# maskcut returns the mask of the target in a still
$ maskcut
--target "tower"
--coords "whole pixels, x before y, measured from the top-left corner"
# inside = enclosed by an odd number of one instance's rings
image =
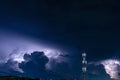
[[[83,76],[83,80],[86,80],[86,74],[87,66],[87,62],[86,58],[87,54],[85,52],[83,53],[82,54],[82,66]]]

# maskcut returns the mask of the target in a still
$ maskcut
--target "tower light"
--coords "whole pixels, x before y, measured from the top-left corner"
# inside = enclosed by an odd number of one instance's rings
[[[83,53],[82,54],[82,68],[83,76],[83,80],[86,80],[86,76],[87,68],[87,62],[86,58],[87,54],[85,52]]]

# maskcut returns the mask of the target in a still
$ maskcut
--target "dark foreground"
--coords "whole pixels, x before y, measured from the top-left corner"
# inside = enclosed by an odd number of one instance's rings
[[[22,77],[16,77],[6,76],[2,76],[1,75],[0,80],[40,80],[38,79],[34,79]]]
[[[34,79],[25,77],[21,77],[11,76],[0,76],[0,80],[82,80],[80,79],[73,79],[63,78],[65,79],[59,78],[46,78],[42,79],[44,78],[38,79]]]

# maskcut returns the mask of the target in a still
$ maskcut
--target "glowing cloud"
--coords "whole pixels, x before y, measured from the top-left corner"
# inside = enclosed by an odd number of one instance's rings
[[[120,61],[112,59],[108,59],[108,60],[101,61],[101,63],[104,67],[106,72],[111,78],[112,79],[118,79],[116,80],[120,79],[119,75],[120,71],[118,69],[120,66]]]
[[[0,47],[0,51],[1,55],[0,58],[0,62],[8,60],[8,59],[12,59],[19,62],[24,61],[23,56],[26,52],[27,53],[29,54],[35,51],[43,51],[48,58],[52,58],[57,59],[60,54],[61,54],[61,50],[59,50],[56,48],[55,48],[56,46],[51,45],[47,42],[45,42],[41,40],[42,41],[33,40],[29,38],[18,35],[8,34],[0,34],[1,39],[0,40],[0,45],[1,43]],[[6,59],[6,60],[2,60],[4,59]]]
[[[61,55],[63,51],[61,51],[61,50],[57,48],[58,47],[54,45],[54,46],[49,44],[48,42],[45,42],[41,40],[42,41],[38,40],[40,41],[35,40],[25,37],[19,35],[7,34],[0,34],[1,39],[0,40],[0,45],[1,43],[0,48],[0,54],[1,52],[0,57],[0,63],[6,63],[8,60],[12,59],[10,60],[17,61],[19,63],[20,63],[25,60],[23,58],[24,54],[28,53],[26,54],[30,54],[35,51],[41,51],[39,52],[43,51],[45,54],[49,59],[49,60],[52,59],[56,59],[57,61],[61,61],[60,56],[59,58],[60,53]],[[50,66],[50,62],[48,65]]]

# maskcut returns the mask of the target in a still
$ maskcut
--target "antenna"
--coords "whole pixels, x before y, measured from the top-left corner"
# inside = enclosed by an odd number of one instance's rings
[[[86,76],[87,66],[87,62],[86,58],[87,54],[85,53],[86,52],[82,53],[82,60],[83,58],[82,62],[82,66],[83,76],[83,80],[86,80]]]

